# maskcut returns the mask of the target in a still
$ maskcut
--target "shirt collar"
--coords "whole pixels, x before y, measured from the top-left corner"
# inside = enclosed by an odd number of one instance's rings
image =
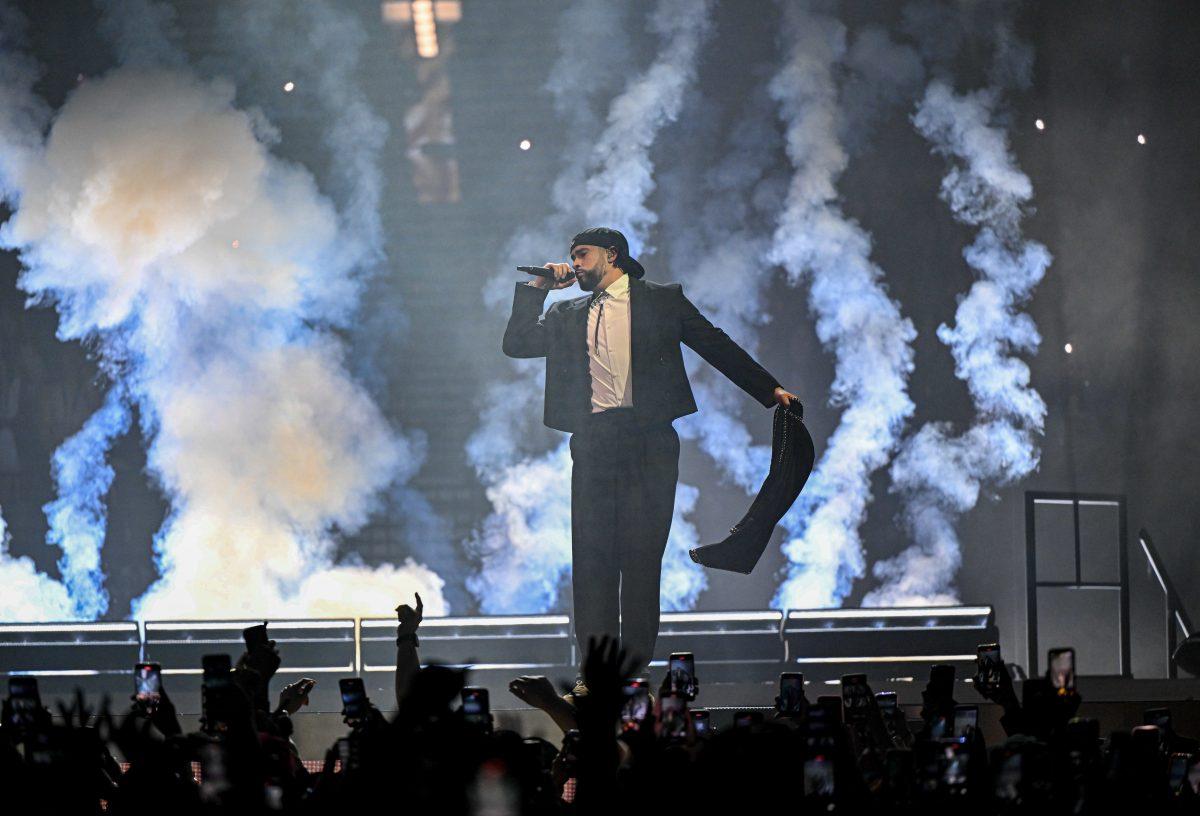
[[[605,289],[592,294],[591,303],[594,303],[604,297],[621,298],[627,295],[629,291],[629,278],[628,274],[622,274]]]

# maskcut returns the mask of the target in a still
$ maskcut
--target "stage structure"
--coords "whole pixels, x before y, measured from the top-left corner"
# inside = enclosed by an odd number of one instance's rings
[[[963,606],[885,609],[788,610],[664,613],[651,674],[660,674],[671,651],[694,651],[698,675],[712,704],[742,705],[741,693],[748,686],[772,686],[782,670],[802,671],[814,689],[810,696],[822,694],[824,683],[836,683],[843,673],[863,672],[876,683],[923,682],[934,663],[955,663],[961,679],[972,674],[976,645],[998,639],[991,606]],[[79,687],[90,697],[107,695],[120,705],[132,692],[132,666],[140,660],[162,664],[165,685],[182,714],[198,714],[202,655],[223,652],[236,659],[243,649],[241,631],[259,620],[8,624],[0,625],[0,673],[36,675],[45,700],[66,699]],[[563,615],[428,618],[421,624],[421,661],[469,669],[472,684],[488,687],[497,703],[510,700],[507,683],[517,675],[542,674],[561,681],[574,679],[577,661],[569,619]],[[362,676],[372,700],[383,710],[393,709],[395,619],[343,619],[270,621],[270,633],[282,652],[281,680],[307,675],[319,680],[310,702],[312,711],[338,712],[337,677]]]

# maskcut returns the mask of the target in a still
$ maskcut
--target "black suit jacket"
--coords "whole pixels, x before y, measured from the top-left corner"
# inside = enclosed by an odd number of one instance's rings
[[[632,408],[640,425],[667,422],[698,410],[685,371],[680,343],[684,343],[764,406],[772,407],[778,381],[720,329],[707,320],[683,294],[681,284],[659,284],[630,277]],[[511,316],[503,338],[503,353],[513,358],[547,357],[544,422],[548,427],[572,433],[581,429],[583,421],[591,412],[591,381],[588,364],[586,331],[590,295],[556,303],[542,314],[548,290],[517,283]]]

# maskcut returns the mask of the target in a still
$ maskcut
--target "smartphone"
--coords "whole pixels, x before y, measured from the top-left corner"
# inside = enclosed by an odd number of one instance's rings
[[[135,699],[145,707],[152,710],[157,707],[161,699],[162,686],[161,681],[161,666],[156,663],[137,663],[134,668],[135,690]]]
[[[869,713],[872,696],[865,674],[850,674],[842,676],[841,683],[843,711],[846,722],[851,723],[865,722]]]
[[[11,723],[14,727],[25,728],[33,726],[42,708],[39,689],[36,677],[21,675],[9,676],[8,687],[11,716]]]
[[[1001,672],[1005,670],[998,642],[978,644],[976,662],[977,668],[975,680],[978,688],[985,694],[993,693],[999,688],[1001,681]]]
[[[969,775],[970,751],[968,746],[958,743],[951,743],[943,746],[940,765],[940,785],[942,789],[952,794],[958,795],[965,794]]]
[[[244,628],[242,634],[247,651],[254,651],[257,649],[266,648],[269,644],[269,640],[267,630],[267,623],[265,620],[262,624]]]
[[[784,672],[779,675],[779,695],[777,699],[777,710],[783,714],[799,714],[803,712],[804,690],[804,674],[796,672]]]
[[[1074,691],[1075,687],[1075,652],[1073,648],[1062,648],[1048,650],[1048,670],[1050,682],[1056,694],[1062,696]]]
[[[207,687],[213,687],[226,685],[230,684],[230,674],[232,667],[230,656],[226,654],[211,654],[202,656],[202,686]]]
[[[936,664],[930,668],[929,690],[935,699],[947,700],[953,697],[955,677],[955,666],[946,664]]]
[[[1188,780],[1188,773],[1192,763],[1192,755],[1185,753],[1171,753],[1168,765],[1168,785],[1172,794],[1179,794]]]
[[[805,759],[803,767],[804,787],[804,796],[822,799],[831,799],[835,793],[835,777],[833,760],[831,755],[823,753],[816,753]]]
[[[710,718],[710,712],[705,709],[694,709],[689,712],[693,726],[694,733],[698,737],[704,737],[712,733]]]
[[[229,723],[227,694],[231,691],[231,660],[227,654],[211,654],[202,656],[201,713],[204,731],[211,734],[220,733],[228,730]]]
[[[875,700],[883,718],[887,720],[893,717],[898,708],[897,692],[879,692],[875,694]]]
[[[734,726],[740,728],[752,727],[763,722],[763,716],[761,711],[740,710],[735,712],[734,719]]]
[[[1149,725],[1155,725],[1165,734],[1172,731],[1172,722],[1170,709],[1166,707],[1160,707],[1147,709],[1143,713],[1143,723]]]
[[[994,782],[994,796],[996,800],[1003,802],[1014,802],[1020,799],[1022,794],[1023,766],[1022,754],[1015,752],[1004,752],[1000,761]]]
[[[698,689],[695,673],[694,655],[690,652],[676,652],[670,654],[668,663],[669,691],[684,695],[688,701],[695,699]]]
[[[817,698],[816,704],[811,707],[808,712],[807,723],[809,734],[820,734],[835,733],[841,727],[843,720],[843,702],[841,696],[824,695]]]
[[[348,722],[354,724],[365,718],[368,712],[369,702],[362,677],[351,677],[339,679],[339,689],[343,705],[342,713]]]
[[[965,742],[978,727],[978,705],[961,705],[955,707],[952,736],[960,742]]]
[[[461,692],[462,710],[465,721],[473,725],[485,727],[490,726],[490,705],[488,689],[480,687],[464,687]]]
[[[683,694],[675,692],[667,692],[660,696],[659,736],[671,740],[686,740],[688,715],[687,704],[687,697]]]
[[[621,718],[621,732],[628,732],[640,730],[651,711],[650,694],[650,681],[646,678],[636,678],[625,681],[622,689],[623,699]]]

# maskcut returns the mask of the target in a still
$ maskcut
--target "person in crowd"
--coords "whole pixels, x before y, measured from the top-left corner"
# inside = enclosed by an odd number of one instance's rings
[[[5,700],[0,718],[0,798],[6,812],[66,814],[346,813],[380,806],[416,813],[603,814],[699,811],[901,813],[1191,813],[1200,810],[1197,744],[1174,727],[1168,711],[1157,709],[1152,723],[1101,738],[1097,721],[1075,717],[1081,700],[1074,689],[1055,687],[1050,678],[1027,679],[1019,696],[1008,671],[973,677],[976,690],[1001,708],[1003,735],[957,724],[947,732],[946,713],[957,710],[946,667],[937,667],[924,693],[920,721],[907,722],[899,705],[885,713],[862,675],[845,677],[842,694],[783,706],[773,718],[746,711],[716,731],[699,732],[682,701],[664,689],[642,722],[622,722],[625,683],[640,663],[613,637],[590,639],[581,670],[588,692],[567,704],[545,677],[517,677],[509,686],[514,695],[550,715],[564,731],[561,748],[465,715],[457,703],[465,684],[463,671],[420,664],[418,635],[423,604],[398,606],[395,712],[387,716],[372,706],[365,716],[347,717],[348,732],[329,749],[321,772],[306,773],[289,738],[314,683],[303,677],[285,686],[273,710],[267,703],[267,686],[280,667],[279,648],[271,641],[240,656],[212,722],[199,732],[185,733],[166,690],[155,707],[136,702],[125,716],[89,709],[81,694],[55,716],[26,697]]]

